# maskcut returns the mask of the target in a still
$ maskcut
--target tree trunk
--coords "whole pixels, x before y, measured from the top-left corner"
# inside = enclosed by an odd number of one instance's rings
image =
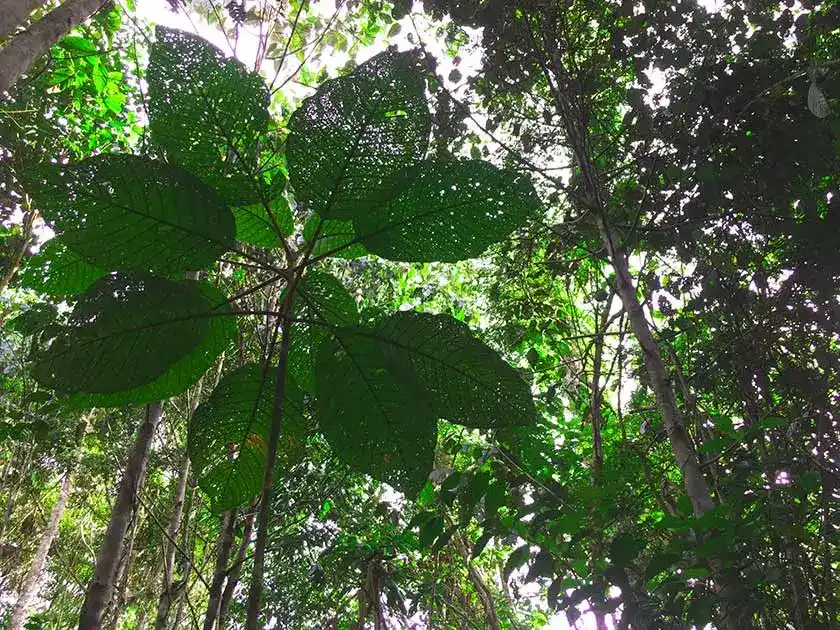
[[[45,53],[72,29],[86,20],[102,7],[106,0],[68,0],[24,31],[12,38],[10,42],[0,50],[0,94],[6,92],[17,80],[22,75],[28,72],[35,60]]]
[[[601,486],[603,462],[603,446],[602,435],[603,419],[601,407],[603,400],[603,393],[600,385],[603,357],[605,336],[610,323],[609,316],[610,307],[613,300],[613,294],[610,294],[601,316],[596,334],[593,362],[590,402],[590,410],[592,425],[593,457],[591,473],[591,486],[598,490]],[[603,545],[602,531],[596,520],[598,509],[597,501],[593,501],[590,507],[590,524],[593,534],[589,550],[589,568],[593,580],[593,584],[602,585],[603,581],[598,574],[597,560],[600,556]],[[596,623],[596,630],[607,630],[606,616],[601,607],[603,603],[602,589],[599,589],[592,607]]]
[[[140,526],[140,516],[141,512],[138,508],[134,513],[131,526],[131,533],[128,544],[122,553],[115,583],[116,587],[109,603],[107,612],[104,618],[108,620],[107,625],[108,630],[117,630],[120,616],[124,609],[127,597],[127,592],[137,533]],[[137,491],[138,496],[142,489],[142,482]]]
[[[244,527],[243,538],[238,550],[233,564],[229,572],[222,597],[219,610],[217,626],[219,630],[225,630],[227,614],[234,591],[238,583],[253,530],[254,516],[254,512],[251,511],[246,518]]]
[[[294,291],[294,282],[288,289],[283,303],[280,321],[281,344],[278,359],[277,377],[274,410],[267,449],[266,467],[263,486],[260,498],[260,507],[258,517],[258,528],[254,560],[254,564],[248,596],[245,630],[258,630],[258,626],[264,574],[265,552],[267,547],[269,519],[280,430],[282,421],[292,315],[292,298]]]
[[[58,532],[60,521],[68,501],[72,484],[72,478],[78,465],[79,459],[77,456],[70,464],[65,472],[58,498],[52,510],[48,521],[36,551],[34,558],[24,581],[9,622],[9,630],[21,630],[25,627],[29,612],[29,606],[32,600],[37,594],[52,544]],[[74,443],[78,453],[88,426],[88,420],[85,418],[78,424]]]
[[[172,514],[167,531],[168,536],[164,559],[164,573],[161,593],[158,602],[155,625],[156,629],[163,630],[166,626],[173,599],[173,589],[174,567],[176,547],[174,543],[178,536],[183,518],[187,484],[190,467],[189,457],[185,453],[182,461],[173,505]]]
[[[37,594],[50,549],[58,531],[59,523],[65,509],[69,496],[72,483],[72,473],[68,470],[63,479],[58,499],[53,507],[49,520],[40,540],[35,556],[25,579],[10,620],[9,630],[22,630],[26,624],[29,611],[29,605],[33,598]]]
[[[12,34],[15,28],[25,23],[32,12],[38,7],[44,4],[45,0],[0,0],[0,38],[4,38]]]
[[[163,411],[163,402],[146,405],[146,417],[140,427],[129,457],[128,464],[120,484],[117,498],[105,536],[98,555],[93,578],[88,586],[80,615],[79,630],[100,630],[104,613],[112,594],[120,559],[120,553],[132,515],[137,492],[145,476],[147,462],[155,431],[161,419]]]
[[[0,277],[0,295],[8,287],[20,267],[23,258],[29,246],[33,239],[33,227],[36,216],[36,212],[30,209],[25,212],[21,227],[21,236],[15,239],[14,248],[7,267]]]
[[[493,596],[479,572],[473,565],[468,549],[460,533],[456,532],[452,539],[458,552],[466,566],[470,582],[475,589],[481,602],[485,615],[486,628],[490,630],[502,630]]]
[[[208,603],[203,626],[203,630],[213,630],[220,608],[222,590],[227,570],[234,538],[237,510],[227,511],[222,520],[222,529],[214,575],[209,594]]]
[[[627,258],[608,219],[600,175],[589,154],[589,128],[585,114],[576,107],[575,95],[569,92],[565,86],[578,84],[564,66],[557,43],[543,33],[541,44],[531,30],[534,52],[550,90],[556,111],[562,121],[572,149],[580,168],[582,179],[581,187],[571,192],[576,202],[592,213],[603,245],[615,273],[615,288],[630,322],[632,331],[642,351],[644,362],[676,463],[683,477],[684,486],[696,516],[701,516],[716,507],[685,428],[684,420],[676,402],[676,397],[666,365],[645,315],[630,272]],[[724,566],[720,558],[711,558],[710,563],[716,587],[723,600],[722,630],[747,630],[753,626],[747,610],[743,587],[732,570]]]
[[[26,450],[19,474],[17,476],[17,483],[10,489],[9,496],[4,509],[3,519],[0,523],[0,541],[4,537],[7,527],[11,520],[17,495],[20,487],[27,475],[34,451],[34,446]]]

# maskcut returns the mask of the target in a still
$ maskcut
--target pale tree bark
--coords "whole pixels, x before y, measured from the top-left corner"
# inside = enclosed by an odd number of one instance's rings
[[[37,595],[51,548],[58,531],[60,522],[68,501],[72,484],[72,479],[79,462],[78,456],[70,465],[65,472],[60,489],[58,498],[51,511],[50,517],[42,535],[33,560],[25,578],[9,622],[9,630],[21,630],[25,627],[29,614],[29,608],[33,598]],[[87,417],[78,424],[75,442],[78,451],[87,429]]]
[[[60,6],[32,25],[26,30],[14,36],[0,51],[0,94],[6,92],[18,79],[28,71],[37,58],[44,54],[71,30],[89,18],[104,5],[106,0],[68,0]]]
[[[44,4],[46,0],[0,0],[0,38],[4,38],[12,34],[15,28],[25,23],[27,19],[36,8]]]
[[[131,521],[138,491],[145,476],[147,463],[155,431],[162,417],[163,402],[147,404],[145,418],[139,429],[133,446],[129,455],[128,463],[120,484],[118,494],[104,539],[99,551],[92,579],[88,586],[80,615],[79,630],[100,630],[104,613],[112,595],[120,561],[120,554],[128,527]]]
[[[72,476],[69,471],[64,475],[58,499],[53,507],[49,520],[40,540],[35,556],[25,579],[10,620],[9,630],[22,630],[26,624],[28,617],[30,604],[38,591],[49,552],[58,530],[59,523],[65,509],[69,497],[72,484]]]

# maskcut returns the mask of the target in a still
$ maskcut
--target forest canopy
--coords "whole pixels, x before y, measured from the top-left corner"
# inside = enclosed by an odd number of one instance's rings
[[[840,4],[828,1],[429,0],[420,2],[268,0],[0,0],[0,627],[12,629],[485,629],[840,629],[837,593],[840,516],[839,332]]]

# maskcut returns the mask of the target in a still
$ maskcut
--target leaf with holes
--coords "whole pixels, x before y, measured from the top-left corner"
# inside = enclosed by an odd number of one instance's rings
[[[167,275],[177,275],[207,267],[234,245],[234,219],[225,203],[212,189],[183,169],[137,156],[123,155],[101,155],[73,165],[35,169],[29,176],[28,189],[41,213],[53,224],[64,245],[92,265],[110,270],[145,271]]]
[[[310,244],[314,239],[311,256],[315,257],[328,255],[339,258],[350,259],[358,258],[369,254],[361,243],[356,242],[357,235],[352,221],[338,220],[322,220],[317,215],[313,215],[305,224],[303,230],[304,239]]]
[[[36,379],[43,385],[65,394],[93,394],[85,400],[97,406],[150,402],[182,392],[196,381],[234,337],[236,329],[227,300],[210,284],[191,280],[173,281],[142,274],[123,273],[100,279],[80,296],[66,326],[62,327],[48,348],[41,351],[34,369]],[[227,324],[216,324],[216,320],[227,320]]]
[[[280,197],[270,203],[267,210],[262,203],[258,203],[243,207],[237,207],[232,209],[236,225],[236,240],[245,243],[271,248],[279,246],[281,236],[289,236],[294,230],[294,220],[288,202],[285,198]]]
[[[380,347],[365,328],[354,326],[335,329],[333,337],[324,341],[318,351],[315,366],[318,420],[322,431],[334,452],[353,468],[391,485],[414,497],[422,489],[433,466],[437,432],[436,420],[425,403],[423,393],[415,388],[411,375],[388,367]]]
[[[295,320],[291,334],[291,342],[289,352],[289,371],[304,390],[311,393],[315,392],[314,368],[315,354],[322,341],[330,336],[330,328],[359,323],[357,304],[340,280],[329,274],[318,271],[310,271],[297,286],[294,304]]]
[[[149,86],[149,125],[152,143],[164,149],[169,160],[182,166],[216,189],[232,205],[247,205],[261,200],[259,167],[260,139],[268,127],[269,92],[262,78],[247,71],[239,61],[226,57],[220,50],[200,37],[181,31],[158,26],[156,30],[157,40],[152,44],[147,78]]]
[[[62,243],[60,239],[52,239],[44,245],[41,251],[28,260],[18,276],[20,286],[40,291],[54,298],[63,298],[83,292],[97,280],[106,274],[105,270],[87,263]]]
[[[416,54],[386,51],[374,57],[346,76],[328,81],[321,86],[316,94],[306,100],[291,117],[286,152],[290,177],[298,203],[326,219],[349,219],[369,209],[374,201],[389,193],[384,184],[388,177],[405,168],[418,163],[426,152],[430,127],[430,119],[424,91],[425,85],[423,72]]]
[[[354,217],[356,230],[367,250],[388,259],[417,262],[443,261],[452,262],[481,255],[490,245],[503,239],[526,222],[539,206],[539,201],[530,182],[525,178],[481,161],[430,161],[398,173],[386,183],[392,197],[377,206],[365,208]]]
[[[228,374],[221,380],[208,399],[198,407],[190,420],[188,430],[188,451],[192,468],[200,486],[211,500],[211,509],[217,513],[242,506],[258,495],[262,487],[270,429],[274,410],[276,380],[276,367],[270,365],[266,373],[260,364],[248,364]],[[278,455],[289,462],[306,433],[303,412],[303,393],[291,378],[286,378],[281,433]]]
[[[493,350],[473,336],[467,325],[449,316],[408,311],[396,313],[378,323],[369,333],[373,341],[379,346],[387,364],[408,373],[427,397],[428,403],[438,418],[473,428],[499,428],[531,424],[537,416],[530,389],[517,372]]]

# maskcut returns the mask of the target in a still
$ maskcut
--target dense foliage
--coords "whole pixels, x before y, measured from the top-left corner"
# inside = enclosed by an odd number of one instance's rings
[[[633,3],[595,0],[394,3],[196,2],[171,7],[229,43],[227,52],[182,29],[145,26],[132,9],[106,3],[16,80],[0,109],[3,202],[0,206],[0,594],[0,623],[13,628],[525,628],[836,628],[840,480],[838,407],[838,219],[840,6],[832,2]],[[33,3],[29,24],[49,19],[52,2]],[[27,35],[12,30],[6,38],[6,58]],[[255,42],[256,60],[236,57]]]

